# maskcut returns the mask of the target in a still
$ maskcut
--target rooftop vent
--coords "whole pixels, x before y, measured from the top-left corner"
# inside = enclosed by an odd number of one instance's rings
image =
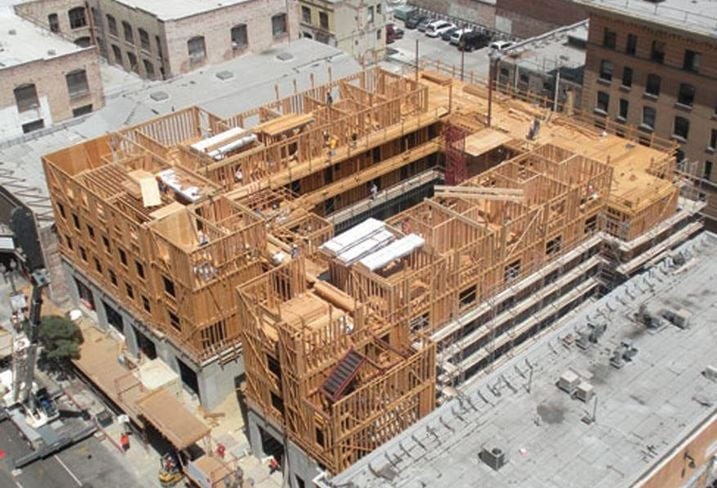
[[[150,98],[154,101],[159,102],[167,100],[169,96],[166,92],[160,91],[156,92],[154,92],[150,94]]]
[[[9,35],[13,35],[13,37],[17,33],[15,29],[10,29],[8,32]]]
[[[49,49],[47,52],[48,55],[52,56],[56,55],[56,50],[52,49]]]
[[[702,373],[706,378],[712,381],[716,381],[717,383],[717,370],[714,366],[708,365]]]
[[[687,310],[683,309],[676,310],[668,309],[664,309],[660,311],[659,315],[666,320],[679,328],[684,329],[688,327],[689,320],[690,314]]]
[[[507,461],[505,453],[502,449],[495,447],[491,449],[483,448],[479,454],[479,458],[486,464],[496,471],[503,467]]]
[[[293,59],[295,57],[290,53],[286,52],[282,52],[276,56],[277,59],[281,61],[288,61]]]
[[[641,304],[638,311],[634,314],[634,318],[637,323],[644,325],[649,329],[657,329],[664,325],[659,317],[652,315],[647,309],[646,304]]]
[[[231,71],[225,70],[216,73],[216,77],[223,81],[230,79],[234,77],[234,75]]]

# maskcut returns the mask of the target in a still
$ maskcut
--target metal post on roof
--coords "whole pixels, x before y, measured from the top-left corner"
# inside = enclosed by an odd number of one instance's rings
[[[592,422],[594,423],[596,420],[596,415],[598,403],[598,397],[599,396],[595,395],[595,399],[592,416]]]

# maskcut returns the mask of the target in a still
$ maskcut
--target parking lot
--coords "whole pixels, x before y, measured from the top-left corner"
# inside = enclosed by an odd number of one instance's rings
[[[415,64],[416,50],[416,40],[419,40],[418,49],[420,58],[427,60],[439,60],[447,65],[455,65],[458,74],[461,63],[461,53],[455,45],[451,45],[448,41],[444,41],[439,38],[429,38],[423,33],[415,29],[411,30],[405,29],[403,21],[395,20],[396,26],[405,32],[404,37],[395,41],[387,46],[389,54],[389,59],[393,62],[411,65]],[[489,60],[488,55],[490,49],[486,47],[481,49],[464,53],[464,68],[466,75],[472,70],[477,77],[485,79],[488,75]]]

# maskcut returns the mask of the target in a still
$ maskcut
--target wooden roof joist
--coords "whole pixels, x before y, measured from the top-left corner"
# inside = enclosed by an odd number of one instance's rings
[[[436,185],[434,189],[436,197],[443,198],[454,198],[490,200],[509,201],[523,201],[524,197],[524,191],[520,189],[486,187],[462,185],[463,186],[452,186]]]

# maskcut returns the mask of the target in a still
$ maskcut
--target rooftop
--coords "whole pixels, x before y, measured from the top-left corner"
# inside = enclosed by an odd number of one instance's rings
[[[714,366],[717,333],[711,322],[717,302],[717,291],[705,286],[717,280],[717,235],[705,232],[678,248],[686,263],[678,267],[669,257],[599,300],[563,319],[562,324],[516,348],[516,355],[492,371],[469,382],[457,396],[414,425],[331,480],[332,486],[391,487],[449,486],[459,488],[480,485],[496,487],[523,486],[558,487],[568,486],[631,487],[690,433],[717,412],[717,383],[701,374],[709,364]],[[686,330],[665,321],[653,331],[632,319],[643,303],[654,316],[664,309],[675,310],[686,309],[690,315]],[[595,397],[584,403],[555,386],[562,376],[573,376],[592,385]],[[608,324],[605,334],[585,351],[576,346],[577,329],[585,330],[588,324]],[[495,471],[477,457],[483,448],[499,448],[507,455],[507,464]],[[611,355],[626,342],[637,352],[618,369],[610,364]]]
[[[21,18],[14,13],[11,6],[0,4],[0,70],[35,61],[53,59],[57,57],[81,51],[88,48],[82,48],[28,21]]]
[[[296,79],[298,89],[307,89],[310,84],[310,74],[313,73],[317,84],[325,83],[328,78],[328,67],[332,68],[333,77],[340,77],[359,71],[360,67],[353,59],[337,49],[311,40],[297,40],[281,48],[258,54],[252,54],[166,81],[138,81],[124,91],[107,92],[105,107],[85,117],[29,134],[18,140],[0,142],[0,184],[7,186],[38,213],[51,221],[51,208],[40,156],[77,143],[192,105],[197,105],[221,117],[226,117],[274,99],[274,84],[278,85],[280,93],[285,95],[293,91],[293,80]],[[290,53],[291,59],[281,60],[276,56],[282,53]],[[251,77],[242,76],[243,71],[254,73]],[[244,96],[250,91],[253,96]]]
[[[585,47],[588,36],[588,19],[572,25],[559,28],[541,35],[529,39],[518,44],[509,50],[507,56],[511,62],[525,69],[548,73],[560,68],[562,74],[568,74],[573,70],[581,70],[585,64],[586,54]]]
[[[151,14],[159,19],[164,21],[180,19],[222,8],[252,1],[253,0],[221,0],[217,1],[199,0],[118,0],[118,2],[131,8],[144,11]]]
[[[658,2],[643,0],[575,0],[589,7],[603,10],[641,19],[656,24],[717,38],[717,3],[713,0],[665,0]]]

